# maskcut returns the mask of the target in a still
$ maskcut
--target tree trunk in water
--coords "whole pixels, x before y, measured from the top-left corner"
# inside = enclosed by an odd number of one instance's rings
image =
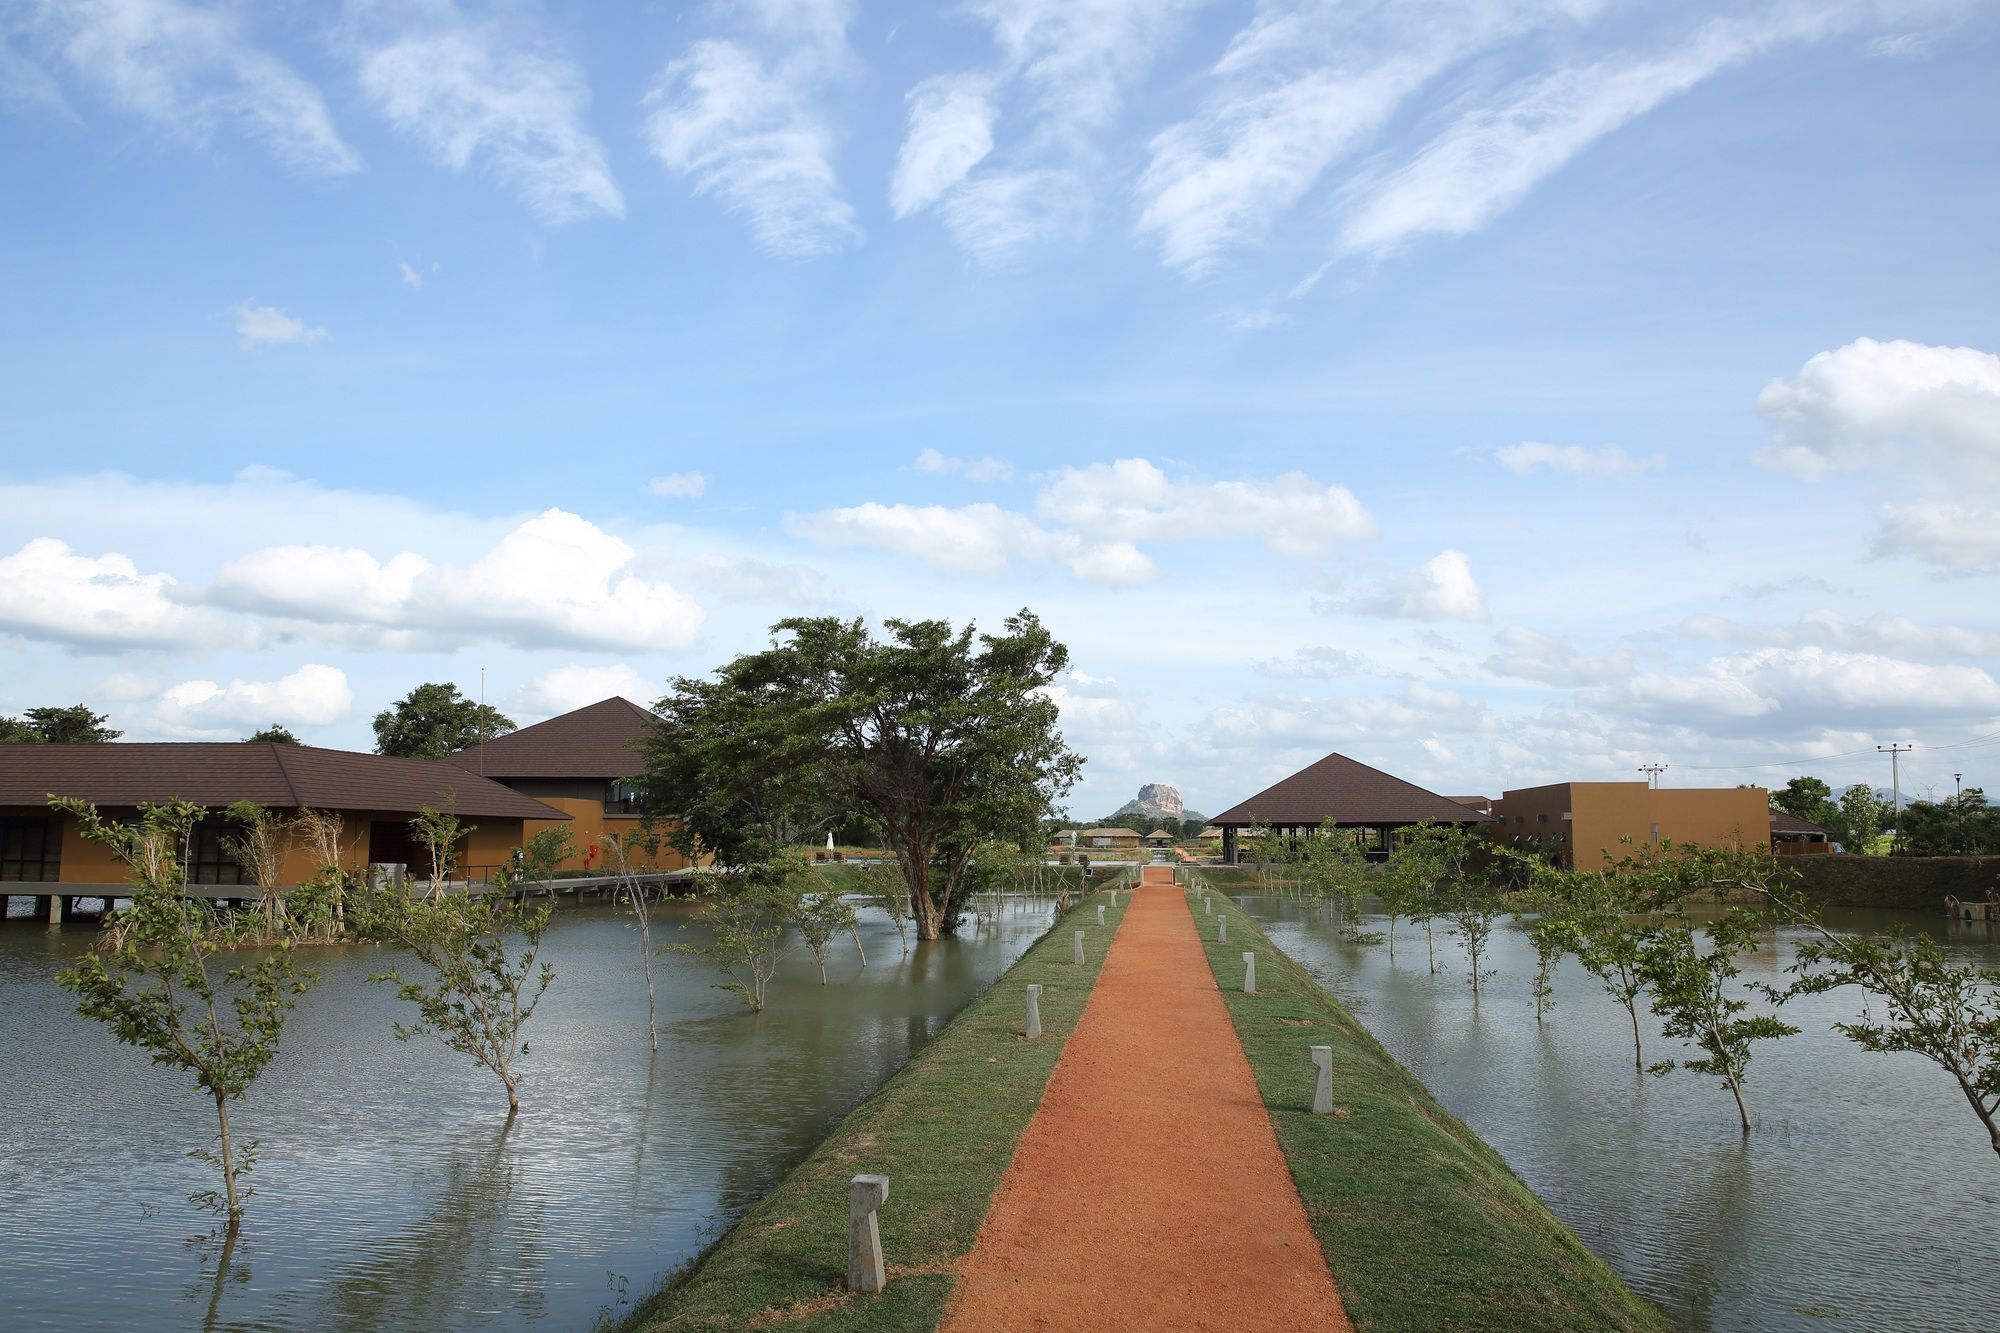
[[[1731,1074],[1727,1079],[1738,1110],[1741,1123],[1742,1134],[1747,1138],[1751,1131],[1751,1127],[1740,1091],[1740,1086],[1735,1076]]]
[[[652,1051],[657,1052],[658,1048],[657,1016],[653,970],[651,966],[650,933],[648,924],[642,928],[642,946],[649,1007],[649,1035]]]
[[[1641,1036],[1636,1011],[1636,1004],[1632,1001],[1627,1001],[1626,1005],[1632,1028],[1634,1045],[1635,1069],[1643,1074],[1644,1068],[1641,1046]]]
[[[510,1122],[518,1112],[519,1106],[517,1086],[514,1078],[506,1067],[502,1066],[497,1071],[505,1086],[508,1099],[508,1118]]]
[[[225,1184],[227,1213],[232,1229],[240,1220],[242,1209],[236,1186],[236,1171],[227,1112],[227,1100],[225,1095],[218,1092],[216,1096],[221,1154]]]

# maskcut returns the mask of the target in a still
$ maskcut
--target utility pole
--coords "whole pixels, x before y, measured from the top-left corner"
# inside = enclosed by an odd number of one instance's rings
[[[1891,754],[1892,764],[1892,790],[1895,818],[1900,842],[1900,809],[1899,754],[1914,749],[1913,743],[1893,743],[1887,746],[1877,745],[1877,751]]]
[[[1659,775],[1671,766],[1664,763],[1641,765],[1637,771],[1647,774],[1650,788],[1657,788]]]

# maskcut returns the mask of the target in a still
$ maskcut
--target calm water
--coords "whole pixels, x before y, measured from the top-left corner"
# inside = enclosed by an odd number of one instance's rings
[[[1047,925],[1047,910],[1010,914],[966,939],[913,947],[906,960],[886,919],[864,914],[865,971],[845,940],[822,991],[808,955],[795,949],[761,1016],[718,989],[705,960],[664,953],[657,961],[662,1049],[650,1058],[637,933],[607,906],[559,911],[543,952],[559,975],[532,1021],[521,1116],[503,1132],[504,1092],[490,1074],[430,1040],[398,1044],[390,1023],[412,1016],[388,986],[364,982],[388,957],[374,948],[309,950],[322,981],[295,1011],[280,1054],[232,1116],[233,1131],[262,1140],[241,1239],[223,1271],[211,1221],[184,1197],[216,1182],[183,1152],[213,1142],[213,1104],[77,1013],[50,978],[90,941],[88,927],[49,929],[15,919],[0,927],[0,1203],[0,1327],[83,1329],[578,1329],[628,1294],[635,1299],[765,1192],[789,1166],[1020,954]],[[655,918],[655,943],[677,938],[689,911],[670,904]]]
[[[1494,932],[1494,977],[1475,1006],[1458,942],[1438,930],[1439,975],[1427,971],[1423,930],[1401,925],[1393,967],[1384,946],[1352,946],[1311,909],[1281,896],[1240,899],[1277,944],[1356,1011],[1373,1034],[1508,1163],[1594,1251],[1682,1327],[1703,1330],[2000,1330],[2000,1164],[1983,1129],[1947,1075],[1917,1057],[1868,1054],[1829,1029],[1832,1022],[1859,1015],[1859,996],[1835,993],[1785,1006],[1801,1035],[1757,1046],[1745,1092],[1756,1128],[1745,1143],[1727,1089],[1719,1081],[1682,1071],[1659,1079],[1635,1074],[1626,1012],[1572,961],[1556,976],[1557,1008],[1538,1028],[1532,1002],[1533,948],[1517,926]],[[1898,923],[1934,932],[1960,960],[2000,964],[2000,950],[1984,927],[1948,929],[1941,919],[1869,911],[1838,918],[1836,928],[1879,929]],[[1777,980],[1799,940],[1787,930],[1745,964],[1745,979]],[[1648,1061],[1672,1053],[1649,1014],[1641,1014]]]

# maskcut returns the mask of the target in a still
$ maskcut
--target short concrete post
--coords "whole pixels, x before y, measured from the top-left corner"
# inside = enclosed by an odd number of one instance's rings
[[[1114,887],[1110,892],[1110,905],[1115,909],[1118,905],[1118,891]]]
[[[1105,907],[1102,903],[1096,906],[1096,924],[1102,927],[1105,923]]]
[[[1212,899],[1204,896],[1203,903],[1205,911],[1210,915],[1214,914]]]
[[[1026,1037],[1035,1039],[1043,1034],[1039,1009],[1039,999],[1042,988],[1041,984],[1028,984],[1026,988]]]
[[[1311,1110],[1315,1115],[1330,1115],[1333,1111],[1331,1049],[1330,1045],[1316,1045],[1309,1048],[1311,1062],[1317,1070]]]
[[[1218,918],[1218,942],[1227,942],[1227,917]]]
[[[1073,963],[1080,966],[1085,962],[1084,946],[1085,932],[1078,929],[1073,935]]]
[[[866,1293],[880,1292],[886,1284],[886,1273],[880,1238],[877,1211],[889,1197],[889,1177],[880,1175],[856,1175],[851,1179],[849,1196],[850,1240],[847,1285],[851,1291]]]
[[[1245,974],[1242,993],[1253,994],[1257,992],[1255,972],[1255,954],[1251,952],[1244,952],[1242,956],[1245,966]]]
[[[67,905],[64,895],[57,894],[50,897],[48,901],[49,905],[47,917],[47,924],[52,926],[61,924],[66,918],[66,910]]]

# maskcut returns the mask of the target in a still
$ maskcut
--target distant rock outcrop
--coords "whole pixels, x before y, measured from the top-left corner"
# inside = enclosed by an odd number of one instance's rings
[[[1199,814],[1185,808],[1179,791],[1174,785],[1163,783],[1147,783],[1140,788],[1136,798],[1128,802],[1107,818],[1109,822],[1137,824],[1143,822],[1148,826],[1139,830],[1143,833],[1153,826],[1163,824],[1177,826],[1185,820],[1202,818]]]

